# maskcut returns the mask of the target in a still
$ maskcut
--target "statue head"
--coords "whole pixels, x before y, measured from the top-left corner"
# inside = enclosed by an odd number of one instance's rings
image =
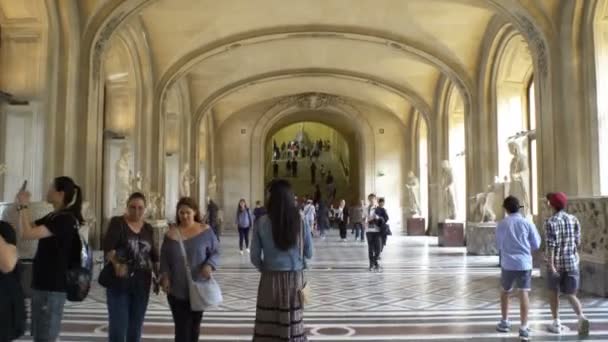
[[[442,168],[446,170],[449,170],[451,167],[449,160],[443,160],[441,166],[442,164]]]
[[[509,150],[512,155],[516,156],[521,154],[521,149],[519,144],[515,141],[510,141],[508,144],[508,146]]]
[[[410,170],[408,173],[408,178],[412,178],[416,177],[413,171]]]
[[[188,172],[189,170],[189,163],[185,163],[184,166],[184,172]]]

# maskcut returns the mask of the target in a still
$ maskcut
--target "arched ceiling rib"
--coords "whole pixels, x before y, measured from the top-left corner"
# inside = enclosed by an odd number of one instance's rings
[[[414,106],[426,116],[430,115],[430,105],[413,90],[370,75],[336,69],[295,69],[293,70],[283,70],[271,73],[258,75],[230,84],[212,94],[196,105],[198,109],[195,113],[203,114],[213,107],[215,113],[221,117],[237,111],[251,103],[256,102],[259,97],[265,97],[264,93],[269,93],[273,97],[278,97],[289,94],[293,94],[300,89],[304,92],[315,91],[330,93],[335,92],[351,97],[357,94],[360,99],[393,113],[403,120],[405,114],[410,105]],[[205,86],[205,78],[199,79],[194,78],[190,80],[193,92],[199,93],[198,85]],[[356,83],[354,85],[346,84],[348,82]],[[296,78],[298,82],[291,82]],[[350,87],[355,90],[349,92]]]

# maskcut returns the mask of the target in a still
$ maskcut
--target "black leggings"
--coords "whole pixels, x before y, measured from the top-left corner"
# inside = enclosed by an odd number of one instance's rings
[[[249,227],[245,228],[240,227],[238,228],[239,234],[239,246],[240,250],[243,250],[243,242],[245,242],[245,248],[249,248],[249,232],[250,228]]]
[[[346,222],[342,221],[338,221],[339,230],[340,234],[340,238],[342,239],[346,239],[347,235],[347,231]]]
[[[370,267],[378,266],[378,258],[381,252],[382,244],[381,236],[379,232],[367,232],[368,248],[368,252]]]
[[[188,300],[181,300],[169,295],[168,298],[169,305],[172,313],[174,323],[175,335],[175,342],[199,342],[200,328],[203,312],[195,312],[191,311],[190,304]]]

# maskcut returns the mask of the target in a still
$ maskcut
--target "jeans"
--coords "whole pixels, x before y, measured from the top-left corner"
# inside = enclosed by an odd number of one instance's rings
[[[355,233],[355,240],[356,240],[360,238],[362,240],[360,241],[365,241],[365,237],[363,224],[361,223],[354,223],[353,225]]]
[[[190,305],[189,301],[179,299],[169,295],[168,300],[173,318],[175,333],[175,342],[199,342],[200,328],[203,312],[195,312],[191,311]]]
[[[57,340],[60,334],[64,306],[66,299],[66,293],[62,292],[57,292],[32,290],[31,315],[31,329],[34,342],[52,342]]]
[[[120,290],[109,288],[106,291],[109,319],[109,334],[108,338],[109,342],[139,342],[141,339],[142,328],[149,298],[149,290],[140,289],[140,291],[124,290]]]
[[[245,242],[245,247],[248,248],[249,248],[249,232],[250,228],[249,227],[245,228],[240,227],[238,228],[239,234],[239,247],[242,252],[243,248],[243,242]]]
[[[368,254],[370,265],[370,267],[378,267],[378,257],[380,256],[381,248],[381,234],[378,232],[367,232],[368,246]]]
[[[215,224],[209,224],[212,230],[216,236],[217,237],[218,241],[220,241],[219,226],[217,223]]]

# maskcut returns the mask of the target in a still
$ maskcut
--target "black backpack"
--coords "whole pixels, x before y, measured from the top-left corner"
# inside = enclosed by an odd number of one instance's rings
[[[93,276],[93,258],[91,250],[88,244],[78,231],[79,226],[77,222],[75,232],[74,230],[75,237],[73,257],[68,267],[66,278],[66,292],[68,300],[74,302],[81,302],[86,298],[90,290]]]

